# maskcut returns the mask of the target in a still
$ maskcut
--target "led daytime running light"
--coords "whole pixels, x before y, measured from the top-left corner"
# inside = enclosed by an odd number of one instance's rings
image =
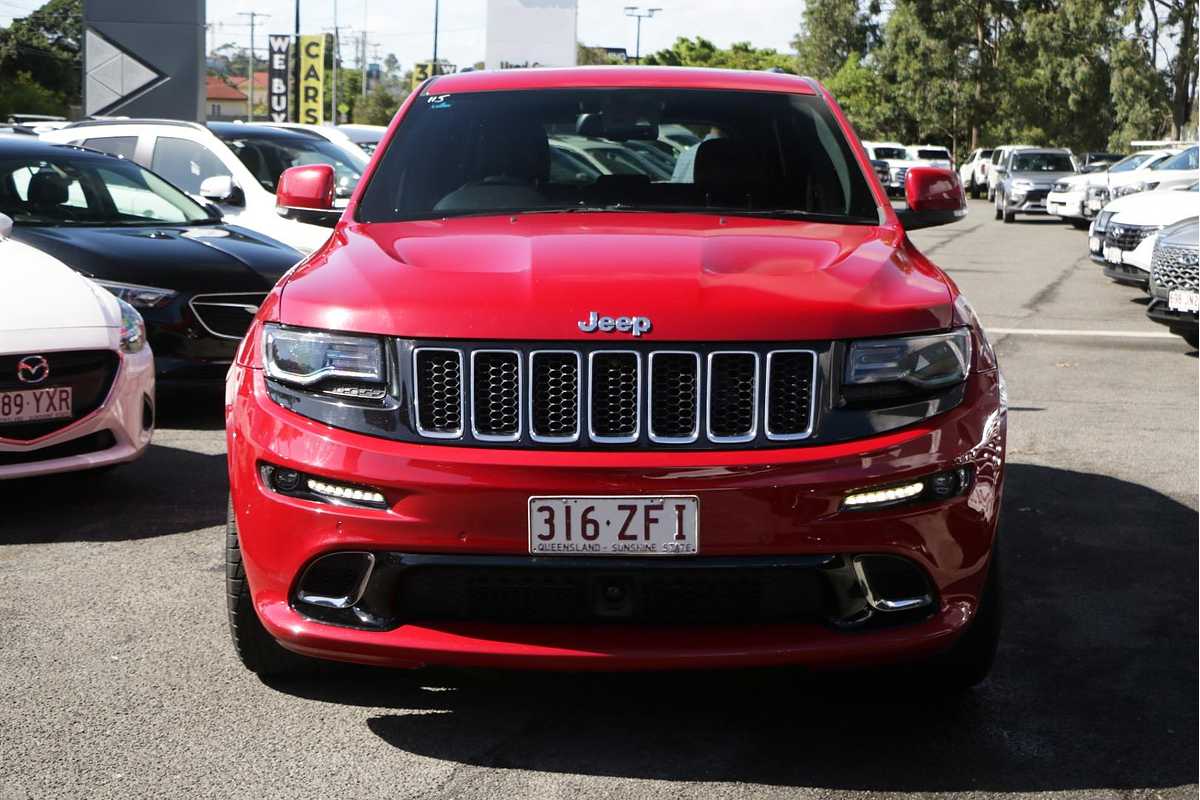
[[[308,489],[314,493],[319,495],[358,502],[378,504],[385,504],[385,497],[378,492],[345,486],[310,478],[306,481]]]
[[[856,507],[878,504],[889,503],[911,498],[922,493],[926,484],[922,481],[916,481],[911,483],[882,489],[857,492],[846,496],[843,502],[843,506]]]

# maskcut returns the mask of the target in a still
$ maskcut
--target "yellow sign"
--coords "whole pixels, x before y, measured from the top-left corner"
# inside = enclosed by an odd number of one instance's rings
[[[320,124],[324,122],[324,92],[325,35],[300,36],[300,88],[299,123]]]
[[[413,65],[412,74],[412,89],[415,90],[418,85],[430,77],[433,71],[433,66],[432,62],[420,62]]]

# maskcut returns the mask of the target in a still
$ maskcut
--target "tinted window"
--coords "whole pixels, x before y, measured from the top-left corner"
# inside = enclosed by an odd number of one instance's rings
[[[876,147],[874,150],[874,158],[881,159],[904,160],[907,154],[903,148],[887,147]]]
[[[1062,153],[1036,153],[1021,152],[1015,154],[1012,160],[1011,171],[1016,172],[1074,172],[1075,168],[1069,156]]]
[[[1200,168],[1200,158],[1197,157],[1200,152],[1197,147],[1191,147],[1153,166],[1153,170],[1190,170]]]
[[[992,159],[992,164],[999,164],[1005,156],[1005,151],[1001,150],[997,150],[993,152]]]
[[[280,174],[290,167],[315,164],[328,164],[334,168],[336,190],[339,197],[349,196],[366,166],[368,160],[361,151],[356,152],[321,137],[289,132],[278,132],[252,129],[235,134],[224,134],[220,137],[265,189],[274,193]]]
[[[980,152],[979,156],[980,160],[990,159],[994,151],[990,149],[985,149]]]
[[[1118,162],[1109,168],[1109,172],[1121,172],[1133,170],[1148,160],[1150,156],[1146,154],[1133,154]]]
[[[113,155],[132,160],[136,151],[137,141],[137,136],[122,136],[118,137],[106,137],[90,138],[83,141],[83,146]]]
[[[365,221],[427,218],[454,215],[619,206],[623,210],[637,210],[810,215],[876,224],[879,213],[864,177],[834,119],[819,98],[779,93],[657,89],[557,89],[504,92],[481,92],[420,99],[409,110],[380,161],[360,205],[359,218]],[[651,142],[680,127],[706,131],[705,138],[673,158],[675,181],[666,175],[665,165],[640,154],[624,141]],[[597,175],[582,184],[575,173],[551,168],[550,150],[559,148],[586,161]]]
[[[124,225],[207,222],[212,219],[200,205],[156,175],[129,161],[94,156],[82,158],[56,155],[52,158],[29,157],[0,160],[0,212],[12,218],[17,225]]]
[[[156,139],[151,165],[153,169],[177,187],[198,196],[201,184],[205,179],[216,176],[229,176],[230,172],[213,153],[201,144],[185,139],[161,136]]]
[[[949,160],[950,158],[949,154],[946,150],[940,149],[920,149],[916,152],[919,159],[932,160]]]

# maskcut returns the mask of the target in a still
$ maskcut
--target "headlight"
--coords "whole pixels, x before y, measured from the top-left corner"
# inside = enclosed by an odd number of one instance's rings
[[[137,308],[156,308],[166,305],[176,294],[175,290],[125,283],[101,280],[94,280],[95,283],[105,288],[119,299],[124,301]]]
[[[971,359],[971,336],[968,328],[960,328],[948,333],[898,338],[856,341],[849,346],[843,383],[847,386],[889,384],[900,384],[926,391],[939,389],[962,382],[968,376]]]
[[[264,367],[269,377],[288,383],[307,387],[328,378],[341,378],[354,381],[382,383],[384,378],[383,353],[380,341],[374,338],[310,331],[293,330],[267,324],[264,329]]]
[[[1114,188],[1112,192],[1113,197],[1117,198],[1131,194],[1141,192],[1146,189],[1146,183],[1139,181]]]
[[[1098,234],[1103,234],[1106,230],[1108,224],[1115,212],[1107,211],[1103,211],[1098,214],[1093,226],[1093,233]]]
[[[131,305],[118,297],[117,301],[121,312],[120,346],[123,351],[130,353],[140,352],[146,346],[146,334],[145,323],[138,311]]]

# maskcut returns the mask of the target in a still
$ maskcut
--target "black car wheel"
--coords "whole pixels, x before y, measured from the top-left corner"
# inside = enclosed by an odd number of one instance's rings
[[[1004,213],[1002,209],[1002,196],[997,192],[994,199],[995,201],[995,220],[1002,220]]]
[[[276,642],[264,628],[254,609],[242,561],[236,520],[230,498],[227,511],[227,530],[225,546],[227,608],[229,629],[236,654],[245,667],[261,676],[279,676],[301,673],[312,668],[314,662],[288,651]]]

